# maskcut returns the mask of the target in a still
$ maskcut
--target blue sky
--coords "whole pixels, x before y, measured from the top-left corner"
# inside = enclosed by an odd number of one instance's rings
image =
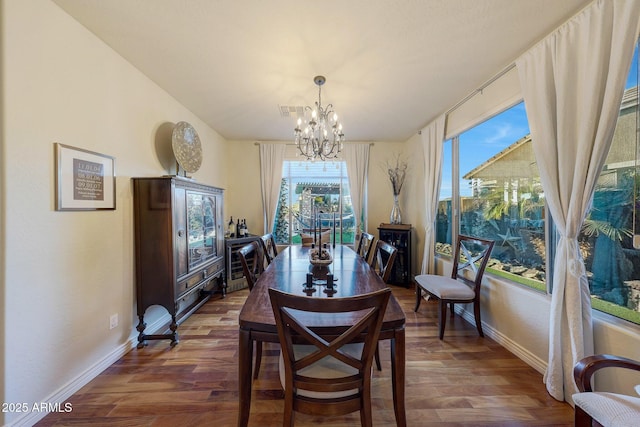
[[[523,101],[515,106],[505,111],[460,135],[460,177],[492,157],[529,133],[529,128]],[[442,181],[440,195],[440,199],[450,198],[452,194],[451,176],[452,172],[451,163],[451,141],[445,143]],[[638,50],[636,49],[626,84],[626,89],[638,85]],[[467,185],[461,182],[460,196],[470,196],[471,192]]]

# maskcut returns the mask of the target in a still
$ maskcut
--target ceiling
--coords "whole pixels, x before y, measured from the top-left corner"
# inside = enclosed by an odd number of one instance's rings
[[[280,107],[313,105],[319,95],[313,76],[324,75],[327,80],[322,89],[323,106],[331,102],[343,122],[346,141],[405,141],[427,124],[478,88],[510,64],[522,53],[588,4],[591,0],[328,0],[322,2],[296,0],[52,0],[228,140],[289,140],[293,138],[294,118],[281,116]]]

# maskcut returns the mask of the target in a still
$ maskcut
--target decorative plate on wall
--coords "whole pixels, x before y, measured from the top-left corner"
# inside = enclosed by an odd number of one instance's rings
[[[194,173],[198,171],[202,163],[202,148],[199,136],[191,124],[181,121],[176,124],[172,133],[172,146],[173,152],[179,165],[186,173]]]

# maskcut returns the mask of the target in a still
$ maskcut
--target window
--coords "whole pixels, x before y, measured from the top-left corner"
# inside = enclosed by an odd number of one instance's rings
[[[438,208],[436,219],[436,252],[440,253],[444,253],[451,249],[452,238],[453,216],[452,196],[454,191],[453,182],[453,172],[452,168],[453,164],[452,151],[453,143],[451,139],[444,142],[443,151],[442,178],[440,189]]]
[[[336,230],[336,243],[354,244],[355,224],[347,174],[345,162],[327,162],[285,161],[283,165],[283,174],[273,233],[277,243],[286,244],[297,244],[302,242],[301,233],[311,233],[312,227],[311,217],[314,206],[320,213],[320,222],[323,230],[332,230],[335,218]]]
[[[439,249],[443,253],[450,250],[452,224],[457,220],[459,233],[496,240],[488,271],[544,291],[545,287],[545,216],[544,197],[533,152],[524,103],[520,103],[476,126],[445,143],[445,159],[451,159],[453,165],[443,167],[443,180],[438,216],[438,238],[445,236]],[[444,220],[451,217],[451,212],[459,212],[458,216],[444,226]],[[454,166],[457,165],[458,177],[453,177]],[[451,179],[444,179],[444,172],[450,172]],[[450,206],[455,193],[456,206]]]
[[[640,198],[638,126],[638,53],[637,46],[629,74],[611,147],[606,161],[598,181],[592,202],[592,207],[586,218],[579,239],[580,246],[584,260],[590,287],[593,308],[640,324],[640,250],[633,247],[633,236],[640,234],[640,220],[638,213],[640,206]]]
[[[496,243],[487,272],[546,292],[547,265],[553,265],[554,246],[554,238],[546,239],[547,230],[553,230],[553,223],[546,216],[545,198],[541,187],[523,102],[444,143],[444,163],[436,226],[436,253],[451,255],[452,231],[493,239]],[[578,238],[587,273],[594,309],[640,324],[640,249],[633,246],[634,237],[640,242],[640,124],[638,82],[638,50],[636,46],[610,150],[596,187],[591,207]]]

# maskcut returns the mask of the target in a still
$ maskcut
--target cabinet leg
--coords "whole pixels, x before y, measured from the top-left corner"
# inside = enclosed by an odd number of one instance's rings
[[[143,319],[144,319],[144,315],[139,315],[139,322],[136,328],[139,333],[138,336],[138,341],[137,348],[140,349],[147,345],[147,343],[145,339],[145,336],[144,331],[147,325],[146,324]]]
[[[172,316],[172,321],[170,325],[171,334],[170,335],[171,340],[170,346],[173,347],[178,344],[179,340],[177,330],[178,326],[175,315]]]

